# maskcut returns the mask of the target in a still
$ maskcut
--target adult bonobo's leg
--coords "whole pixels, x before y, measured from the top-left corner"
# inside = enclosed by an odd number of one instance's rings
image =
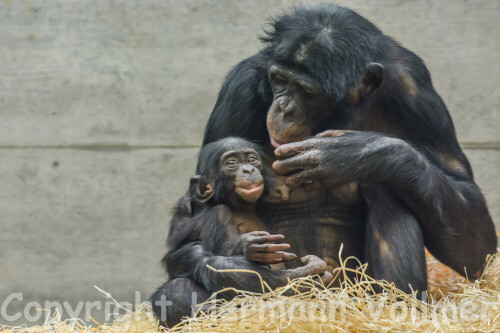
[[[159,320],[161,324],[171,327],[180,322],[183,317],[187,316],[191,316],[197,312],[197,305],[207,300],[211,294],[198,284],[192,280],[187,278],[174,278],[176,279],[169,280],[150,297],[151,304],[154,313]]]
[[[427,276],[423,236],[420,225],[412,213],[408,210],[386,189],[381,186],[375,186],[368,188],[362,188],[361,191],[368,206],[368,212],[366,230],[365,259],[369,264],[369,272],[374,278],[394,282],[398,288],[408,293],[412,291],[424,292],[427,288]]]

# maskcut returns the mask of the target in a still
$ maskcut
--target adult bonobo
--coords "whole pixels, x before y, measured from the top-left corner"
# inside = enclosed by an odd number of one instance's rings
[[[424,290],[426,286],[424,245],[440,260],[462,274],[474,277],[481,271],[486,255],[495,252],[497,243],[494,227],[483,197],[473,178],[469,163],[458,145],[452,121],[444,103],[433,88],[429,72],[420,58],[385,35],[371,23],[351,10],[333,5],[322,5],[308,9],[302,8],[274,20],[262,40],[266,45],[259,53],[242,61],[227,76],[205,130],[204,144],[229,136],[240,136],[262,145],[272,157],[267,161],[278,176],[259,208],[260,217],[271,232],[285,235],[291,251],[298,255],[315,254],[334,266],[338,265],[338,251],[343,242],[343,258],[352,254],[368,264],[374,277],[393,281],[402,290]],[[216,268],[256,268],[251,261],[236,261],[231,257],[218,258],[187,243],[166,254],[197,287],[231,287],[254,290],[251,279],[230,278],[230,274],[216,274],[204,266],[210,260],[217,263]],[[280,192],[288,188],[292,188],[288,200],[282,203]],[[279,276],[265,278],[274,286],[282,282]],[[177,216],[188,221],[190,216]]]

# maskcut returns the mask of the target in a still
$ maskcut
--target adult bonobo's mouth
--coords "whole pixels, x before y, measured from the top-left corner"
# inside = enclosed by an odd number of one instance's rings
[[[271,136],[270,137],[270,141],[271,145],[275,148],[277,148],[281,145],[285,143],[286,142],[283,142],[279,141]]]
[[[282,145],[286,144],[300,141],[305,140],[308,138],[307,136],[303,137],[297,137],[289,138],[285,140],[281,140],[277,139],[271,135],[269,135],[270,139],[270,143],[272,146],[275,149]]]

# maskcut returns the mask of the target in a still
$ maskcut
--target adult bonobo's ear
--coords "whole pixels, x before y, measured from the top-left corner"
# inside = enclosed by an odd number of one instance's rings
[[[384,68],[381,64],[377,63],[369,63],[366,68],[365,72],[362,78],[363,90],[364,94],[367,95],[371,94],[373,92],[380,86],[384,79]]]
[[[192,197],[201,202],[205,202],[209,200],[214,194],[213,187],[209,180],[199,175],[196,175],[191,178],[189,187],[189,191]]]

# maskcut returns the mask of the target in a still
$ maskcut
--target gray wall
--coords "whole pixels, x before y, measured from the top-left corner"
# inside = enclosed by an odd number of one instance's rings
[[[133,301],[134,291],[140,290],[146,298],[165,278],[158,263],[164,252],[170,209],[184,190],[192,172],[204,125],[224,76],[231,66],[260,49],[257,37],[267,18],[301,1],[180,1],[67,1],[4,1],[0,5],[0,144],[0,301],[11,292],[24,292],[24,302],[12,302],[11,312],[30,301],[59,300],[75,304],[81,300],[98,300],[103,298],[92,286],[97,285],[123,301]],[[337,1],[356,9],[424,59],[433,75],[434,84],[447,104],[454,119],[459,140],[472,163],[476,179],[486,195],[493,218],[500,224],[500,139],[498,133],[500,122],[500,52],[499,33],[500,1],[439,1],[354,1]]]

